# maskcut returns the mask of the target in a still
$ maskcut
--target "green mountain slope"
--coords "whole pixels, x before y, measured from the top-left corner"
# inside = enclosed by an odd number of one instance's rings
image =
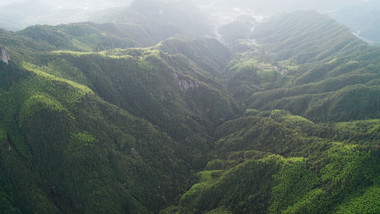
[[[1,156],[2,178],[13,187],[4,190],[2,198],[7,204],[6,210],[18,210],[22,212],[77,213],[85,212],[144,213],[155,212],[169,204],[182,192],[191,170],[197,169],[203,166],[212,141],[212,134],[217,125],[234,116],[234,103],[221,92],[226,90],[210,76],[210,72],[218,70],[215,66],[219,59],[211,59],[200,65],[183,55],[174,52],[170,54],[159,50],[160,46],[150,48],[116,49],[99,52],[79,52],[81,45],[69,42],[88,34],[102,36],[102,32],[84,29],[84,33],[73,34],[68,39],[65,34],[56,37],[50,33],[45,34],[54,42],[34,40],[30,29],[16,33],[17,37],[11,37],[12,33],[4,32],[3,36],[7,48],[12,56],[20,56],[24,53],[31,54],[14,60],[8,65],[1,63],[1,113],[2,152]],[[57,28],[66,29],[72,26],[63,26],[53,27],[45,26],[47,32],[56,32]],[[21,52],[22,48],[16,45],[33,39],[34,43],[26,45],[25,52]],[[210,49],[197,45],[194,50],[207,53]],[[218,42],[209,40],[198,40],[222,47]],[[198,66],[208,67],[211,71],[205,71]],[[34,29],[40,36],[44,32]],[[66,51],[51,51],[60,49],[69,49]],[[88,24],[78,25],[82,29]],[[224,56],[229,56],[226,48]],[[90,50],[98,49],[93,46]]]
[[[4,75],[8,72],[21,73],[21,77],[7,91],[2,90],[1,126],[2,133],[1,148],[2,177],[16,187],[16,193],[4,192],[7,200],[23,212],[75,213],[80,212],[123,212],[127,209],[134,213],[140,213],[158,209],[166,201],[165,197],[171,198],[180,192],[180,187],[188,168],[183,162],[183,158],[172,149],[181,146],[169,136],[159,131],[149,123],[132,115],[128,112],[113,105],[96,96],[92,90],[85,86],[44,72],[38,68],[27,64],[24,68],[12,69],[12,65],[10,71],[1,70]],[[168,174],[177,172],[181,174],[174,176]],[[13,195],[11,199],[6,194]]]
[[[285,17],[278,17],[257,28],[253,35],[275,61],[280,60],[278,64],[286,73],[283,77],[283,85],[273,90],[259,91],[248,99],[247,105],[256,109],[285,109],[295,114],[304,116],[315,121],[343,121],[375,118],[379,116],[378,88],[376,82],[379,78],[378,63],[378,48],[367,46],[350,34],[348,30],[338,25],[332,20],[312,12],[298,12]],[[291,71],[286,69],[287,64],[295,66]],[[296,23],[297,19],[304,20]]]
[[[117,14],[121,23],[105,24],[82,23],[56,26],[34,26],[18,32],[0,31],[0,41],[12,58],[9,64],[0,63],[0,213],[7,213],[376,213],[380,206],[377,195],[379,191],[380,96],[379,91],[379,50],[360,41],[331,19],[313,12],[297,12],[272,19],[257,26],[250,38],[233,41],[232,51],[215,39],[193,37],[205,34],[204,28],[193,29],[193,25],[189,26],[190,35],[177,27],[188,23],[191,16],[169,22],[171,15],[163,16],[156,14],[158,9],[169,10],[170,14],[179,14],[187,8],[168,8],[154,1],[142,1],[133,3],[134,13]],[[169,31],[154,35],[163,26],[168,26]],[[137,20],[125,21],[133,15]],[[141,11],[149,3],[149,10]],[[196,18],[191,23],[201,22]]]
[[[373,123],[367,128],[375,130],[377,137],[371,138],[372,134],[353,139],[348,127],[355,124],[342,124],[332,127],[326,124],[316,124],[304,118],[292,115],[283,111],[276,110],[269,113],[237,119],[220,126],[216,133],[219,139],[216,143],[213,160],[209,161],[204,171],[198,173],[192,182],[192,187],[180,198],[179,207],[172,207],[166,210],[184,210],[189,213],[341,213],[350,210],[355,210],[360,213],[372,213],[380,207],[372,195],[377,190],[379,173],[377,165],[380,159],[378,155],[379,131],[379,120]],[[362,201],[368,201],[370,207],[360,206]],[[367,139],[363,142],[377,146],[362,145],[360,139]]]
[[[223,45],[215,39],[195,39],[178,36],[176,37],[170,38],[159,43],[159,49],[170,54],[181,54],[185,56],[193,61],[201,68],[205,71],[214,75],[217,76],[223,73],[224,69],[228,62],[231,58],[230,50]]]
[[[166,209],[165,213],[376,213],[379,209],[379,204],[375,202],[379,172],[376,166],[379,160],[378,152],[379,140],[379,103],[378,84],[379,72],[376,68],[378,53],[377,48],[369,47],[350,34],[348,30],[338,25],[332,20],[313,12],[299,12],[275,18],[258,26],[252,35],[256,42],[246,41],[248,49],[241,53],[237,53],[226,69],[228,88],[241,108],[247,110],[240,118],[226,122],[216,129],[213,154],[204,171],[199,172],[190,183],[191,187],[180,199],[178,205]],[[351,121],[358,120],[354,122],[331,123],[331,121]]]

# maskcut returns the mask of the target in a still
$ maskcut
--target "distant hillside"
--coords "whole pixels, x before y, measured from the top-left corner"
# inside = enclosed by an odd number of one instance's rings
[[[101,24],[83,23],[56,26],[36,25],[17,32],[0,30],[0,41],[12,60],[0,64],[0,213],[209,213],[377,213],[380,209],[379,191],[380,137],[380,49],[368,45],[351,34],[349,30],[328,17],[312,11],[296,12],[279,16],[255,26],[254,30],[229,35],[226,29],[234,28],[236,23],[224,28],[224,38],[229,38],[228,47],[215,39],[207,37],[208,25],[198,25],[203,17],[192,17],[198,13],[190,6],[172,8],[155,1],[136,1],[122,13],[114,13],[119,22]],[[183,13],[180,19],[171,18]]]
[[[296,65],[297,69],[287,73],[289,83],[284,87],[255,94],[250,99],[250,107],[261,109],[285,109],[295,114],[303,115],[310,119],[318,121],[345,121],[355,119],[362,119],[377,118],[379,114],[378,97],[379,89],[375,83],[379,77],[378,64],[378,48],[371,48],[350,34],[348,30],[327,17],[321,16],[314,12],[299,12],[286,16],[278,17],[258,27],[252,36],[267,50],[269,55],[276,61],[286,62]]]
[[[132,0],[91,0],[71,1],[67,1],[35,0],[2,0],[0,3],[0,12],[1,16],[0,23],[0,28],[12,31],[17,31],[33,25],[42,25],[46,24],[53,25],[75,23],[88,21],[90,16],[101,13],[106,9],[114,8],[114,9],[127,6]]]
[[[350,31],[372,44],[380,44],[380,29],[379,25],[380,15],[380,3],[377,1],[365,1],[365,3],[358,4],[354,5],[347,5],[341,9],[329,12],[328,14],[339,22],[349,27]]]
[[[91,20],[100,23],[107,23],[111,22],[113,23],[122,24],[133,31],[140,31],[146,35],[150,40],[150,46],[172,36],[180,33],[195,36],[200,36],[211,35],[213,34],[211,26],[208,22],[207,15],[202,13],[191,1],[180,1],[182,2],[171,1],[167,2],[158,0],[137,0],[132,2],[129,6],[116,13],[112,10],[107,13],[94,16]]]
[[[327,16],[321,15],[313,11],[307,12],[297,12],[285,15],[278,16],[258,26],[251,36],[266,47],[264,48],[269,51],[274,55],[274,59],[278,61],[287,60],[291,60],[299,64],[318,61],[328,60],[336,57],[354,55],[360,50],[359,45],[364,46],[364,43],[351,34],[346,27],[340,25],[335,21]],[[297,20],[302,19],[302,21]]]

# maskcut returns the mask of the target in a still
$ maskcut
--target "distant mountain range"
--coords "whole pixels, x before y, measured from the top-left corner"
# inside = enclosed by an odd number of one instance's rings
[[[380,213],[380,47],[370,45],[353,35],[350,30],[327,15],[314,11],[299,11],[273,16],[260,22],[248,15],[238,17],[225,23],[208,22],[203,12],[192,4],[160,2],[152,0],[136,0],[128,7],[102,13],[97,23],[85,22],[53,26],[37,24],[15,32],[0,29],[0,213],[157,213],[164,214],[219,213],[223,214],[258,213]]]
[[[250,16],[256,14],[256,17],[266,17],[281,13],[299,10],[316,10],[322,13],[326,13],[341,23],[349,27],[353,33],[369,43],[374,44],[380,42],[378,21],[380,12],[380,6],[378,2],[374,1],[355,0],[345,1],[313,1],[297,0],[279,1],[275,0],[265,1],[247,1],[243,0],[237,1],[212,0],[204,1],[200,1],[194,0],[193,2],[206,11],[220,17],[226,17],[225,21],[231,21],[231,14],[246,14],[248,8],[250,11]],[[79,1],[65,1],[64,3],[59,1],[35,0],[25,0],[9,1],[5,0],[0,3],[0,28],[8,30],[16,31],[35,24],[48,24],[53,25],[87,21],[103,22],[110,21],[116,18],[115,10],[123,11],[131,1],[110,0],[104,1],[97,0]],[[160,1],[169,4],[177,4],[185,6],[189,1]],[[244,8],[243,11],[235,10],[239,8]]]
[[[234,1],[219,0],[197,1],[195,0],[198,5],[204,10],[216,17],[222,18],[222,22],[230,22],[239,15],[251,15],[259,18],[272,16],[278,14],[297,11],[298,10],[315,10],[321,13],[327,14],[349,28],[354,34],[371,43],[380,43],[379,28],[380,3],[374,0],[338,0],[332,1],[322,0],[324,1],[316,0],[307,1],[305,0],[291,0],[283,1],[279,0],[257,1],[248,1],[244,0]]]
[[[88,21],[90,16],[100,11],[110,8],[114,8],[127,5],[132,1],[108,0],[87,0],[75,1],[71,0],[67,1],[30,0],[29,0],[3,0],[0,4],[0,12],[1,16],[0,23],[0,28],[15,31],[23,29],[28,26],[39,24],[48,24],[52,25],[73,23],[78,22]]]

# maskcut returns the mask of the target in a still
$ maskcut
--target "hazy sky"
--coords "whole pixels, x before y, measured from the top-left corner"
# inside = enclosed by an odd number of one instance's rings
[[[87,21],[91,15],[97,15],[98,11],[115,7],[120,8],[129,4],[133,0],[0,0],[0,28],[4,28],[10,30],[19,30],[27,26],[35,24],[49,24],[54,25],[64,23]],[[380,0],[233,0],[185,0],[187,1],[192,1],[199,5],[203,5],[203,9],[207,8],[207,12],[224,12],[238,8],[250,9],[253,12],[265,15],[271,15],[282,12],[288,12],[292,10],[306,10],[314,9],[321,12],[325,12],[339,9],[357,4],[371,5],[367,10],[376,10],[380,11]],[[158,0],[168,2],[173,1],[180,2],[184,0]]]
[[[106,8],[129,4],[132,0],[1,0],[0,5],[0,7],[3,6],[16,3],[21,3],[36,2],[36,4],[45,3],[43,4],[51,5],[57,8],[83,8],[81,9],[88,7],[101,9]]]
[[[31,25],[38,24],[48,24],[53,25],[87,21],[89,16],[98,11],[111,8],[127,6],[132,0],[0,0],[0,27],[9,30],[19,30]]]
[[[116,5],[123,5],[127,4],[133,0],[39,0],[39,1],[50,4],[62,7],[75,6],[79,7],[84,5],[101,6],[107,5],[111,6]],[[345,4],[343,3],[353,1],[360,2],[364,2],[375,1],[373,0],[318,0],[263,0],[244,0],[247,2],[253,2],[256,4],[266,4],[266,2],[282,2],[285,4],[289,3],[294,4],[294,3],[305,4],[318,4],[319,1],[321,5],[322,4],[331,3],[331,4],[340,3]],[[22,2],[32,2],[38,0],[0,0],[0,7],[11,3]],[[198,3],[207,2],[244,2],[240,0],[235,1],[227,0],[193,0]],[[164,1],[180,1],[178,0],[161,0]]]

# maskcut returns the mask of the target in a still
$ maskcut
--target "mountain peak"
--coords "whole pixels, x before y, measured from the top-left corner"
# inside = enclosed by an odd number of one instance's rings
[[[10,60],[10,57],[8,53],[5,49],[1,43],[0,46],[0,57],[1,61],[5,63],[6,64],[8,64]]]

